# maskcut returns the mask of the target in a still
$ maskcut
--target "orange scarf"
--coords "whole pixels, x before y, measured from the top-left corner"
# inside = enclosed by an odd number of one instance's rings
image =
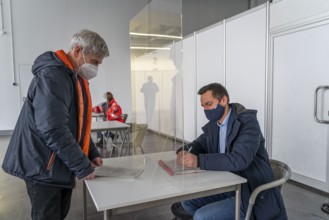
[[[84,104],[82,89],[81,85],[78,79],[76,79],[77,92],[78,98],[78,110],[79,114],[78,119],[78,129],[77,142],[79,143],[81,142],[81,138],[83,138],[83,143],[81,147],[84,154],[88,157],[89,150],[90,144],[91,124],[92,118],[92,102],[89,87],[88,81],[81,77],[83,84],[84,89],[86,93],[87,101],[88,102]],[[55,52],[58,58],[74,72],[74,70],[73,66],[69,60],[66,53],[62,50],[59,50]],[[85,104],[88,106],[87,111],[87,115],[85,125],[85,133],[84,137],[81,137],[82,131],[83,130],[84,106]]]

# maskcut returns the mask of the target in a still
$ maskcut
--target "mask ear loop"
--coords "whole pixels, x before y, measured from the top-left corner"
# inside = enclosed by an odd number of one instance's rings
[[[77,81],[78,79],[78,73],[79,67],[79,63],[80,62],[76,61],[78,65],[78,66],[75,70],[75,77]]]
[[[78,69],[75,70],[75,76],[77,80],[78,78],[78,74],[79,67],[79,63],[77,60],[78,68]],[[85,63],[86,65],[85,55],[84,57],[83,48],[82,51],[82,55]]]
[[[82,54],[85,64],[87,63],[83,52],[82,50]]]

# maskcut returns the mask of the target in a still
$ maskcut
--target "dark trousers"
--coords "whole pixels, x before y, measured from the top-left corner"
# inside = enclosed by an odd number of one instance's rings
[[[32,208],[31,214],[32,220],[63,220],[67,215],[69,211],[71,201],[72,189],[55,187],[48,186],[30,182],[31,181],[25,181],[27,189],[28,196],[29,196]]]

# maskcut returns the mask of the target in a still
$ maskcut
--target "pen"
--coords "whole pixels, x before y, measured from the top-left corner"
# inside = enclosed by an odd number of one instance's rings
[[[188,153],[190,153],[193,147],[191,146],[190,148],[189,146]]]

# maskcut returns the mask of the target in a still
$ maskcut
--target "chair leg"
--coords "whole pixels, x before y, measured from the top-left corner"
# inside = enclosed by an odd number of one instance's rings
[[[248,207],[247,212],[245,216],[245,220],[250,220],[251,216],[251,213],[253,208],[253,204],[249,204]]]
[[[110,154],[110,158],[114,157],[113,156],[114,147],[112,145],[111,147]]]

